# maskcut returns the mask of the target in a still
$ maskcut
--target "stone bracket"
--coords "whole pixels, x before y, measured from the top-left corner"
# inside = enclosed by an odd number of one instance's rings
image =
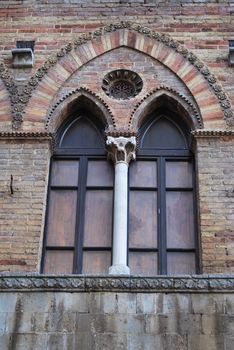
[[[12,64],[14,68],[31,68],[33,67],[34,59],[34,54],[31,48],[16,48],[11,50],[13,59]]]

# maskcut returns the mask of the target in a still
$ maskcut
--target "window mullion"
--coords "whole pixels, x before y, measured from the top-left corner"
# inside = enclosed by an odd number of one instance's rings
[[[165,162],[165,158],[161,157],[158,160],[158,234],[159,256],[159,273],[162,274],[167,274],[167,260],[166,245],[167,247],[166,238],[166,185]]]
[[[87,170],[87,166],[88,162],[87,157],[83,156],[80,159],[79,173],[78,186],[77,202],[76,225],[76,234],[75,243],[74,266],[74,273],[82,273],[83,246],[84,234],[84,226],[85,198],[86,188]]]

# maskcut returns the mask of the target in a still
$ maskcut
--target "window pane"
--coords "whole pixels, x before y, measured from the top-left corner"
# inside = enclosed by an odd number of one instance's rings
[[[157,248],[157,191],[131,191],[129,201],[129,244],[130,248]]]
[[[47,245],[60,246],[73,246],[74,244],[75,229],[76,217],[76,210],[77,192],[70,190],[61,190],[53,191],[53,189],[50,193],[49,209],[49,213],[47,231]]]
[[[193,192],[166,192],[166,213],[167,235],[167,248],[194,248],[194,224],[193,201]]]
[[[158,273],[157,253],[155,252],[130,252],[129,255],[129,265],[131,274],[139,274],[148,276],[153,275],[157,275]]]
[[[63,250],[57,251],[47,250],[46,252],[44,269],[44,273],[49,274],[47,273],[54,274],[71,274],[73,271],[73,251],[61,251]]]
[[[51,182],[51,186],[77,186],[78,184],[78,172],[79,162],[77,161],[65,160],[61,161],[59,160],[55,160],[57,161],[53,161],[52,167]]]
[[[157,165],[156,161],[135,161],[137,162],[132,162],[130,166],[129,171],[130,186],[133,187],[157,187]]]
[[[88,162],[87,186],[113,186],[114,167],[110,162],[102,160],[101,161],[97,160],[92,160]]]
[[[168,273],[169,275],[176,274],[188,274],[195,273],[196,270],[195,265],[195,254],[193,253],[187,253],[181,252],[171,253],[171,252],[167,254],[168,269]]]
[[[192,163],[190,162],[180,161],[182,162],[166,162],[166,186],[169,187],[192,187]]]
[[[112,238],[112,196],[113,190],[89,190],[86,192],[85,209],[85,216],[84,239],[84,246],[95,247],[93,246],[106,247],[110,247]]]
[[[83,254],[83,269],[82,273],[87,274],[104,274],[108,273],[109,268],[111,265],[111,252],[107,251],[98,251],[100,252],[94,251],[84,251]]]

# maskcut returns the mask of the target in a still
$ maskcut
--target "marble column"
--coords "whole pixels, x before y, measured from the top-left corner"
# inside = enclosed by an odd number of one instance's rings
[[[114,137],[108,136],[106,144],[107,144],[108,155],[114,163],[115,167],[115,175],[114,198],[114,211],[113,240],[112,265],[109,269],[109,274],[129,274],[130,270],[127,264],[127,234],[128,200],[128,170],[129,162],[135,158],[136,138],[134,137]]]

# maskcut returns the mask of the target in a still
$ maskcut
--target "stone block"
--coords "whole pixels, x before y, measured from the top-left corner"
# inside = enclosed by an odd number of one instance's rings
[[[225,350],[224,343],[224,337],[221,335],[211,336],[213,335],[189,335],[188,338],[188,350]]]
[[[52,309],[56,312],[56,309],[59,308],[63,307],[64,311],[69,312],[79,312],[83,313],[88,312],[88,302],[89,294],[85,293],[54,293],[53,305]]]
[[[66,312],[53,312],[47,314],[46,325],[46,327],[48,332],[62,332],[67,333],[74,332],[76,328],[76,313]]]
[[[108,328],[107,324],[108,314],[107,316],[102,314],[77,314],[76,317],[76,332],[87,332],[87,330],[89,330],[96,334],[96,333],[100,333],[105,332]],[[113,316],[109,316],[110,318]]]
[[[128,334],[131,333],[139,334],[143,334],[145,330],[145,316],[141,314],[136,315],[130,314],[132,315],[128,315],[128,326],[127,330]]]
[[[75,335],[73,334],[67,334],[56,333],[52,334],[48,334],[47,337],[46,350],[70,350],[77,349],[75,346]]]
[[[189,294],[171,294],[173,293],[163,294],[162,292],[162,309],[161,313],[169,314],[174,313],[192,312],[191,311],[191,295]]]
[[[152,313],[153,315],[156,311],[156,294],[152,293],[147,294],[143,293],[142,294],[138,293],[137,296],[137,313],[150,314]]]
[[[234,294],[228,294],[230,295],[225,295],[225,309],[226,307],[225,312],[230,315],[234,315]]]
[[[0,298],[0,312],[14,312],[16,304],[17,298],[17,294],[15,293],[6,293],[2,292]]]
[[[30,313],[37,312],[43,310],[43,312],[48,312],[53,311],[53,307],[51,306],[54,302],[53,303],[54,295],[51,293],[29,293],[25,292],[27,293],[18,294],[17,302],[18,308],[20,305],[20,310],[26,313]]]
[[[96,335],[95,340],[95,345],[94,349],[97,350],[108,350],[112,349],[119,350],[126,350],[127,348],[127,334],[123,334],[119,333],[119,334],[106,333],[104,334],[100,334]]]
[[[213,294],[209,294],[193,294],[191,299],[192,305],[192,311],[193,313],[204,314],[202,313],[210,314],[215,313],[217,308],[216,306],[215,297],[217,297]]]
[[[4,334],[6,331],[7,314],[8,313],[2,312],[0,312],[0,334]]]
[[[160,335],[140,334],[128,334],[128,344],[127,349],[130,350],[156,350],[161,350],[163,349],[163,345],[162,336]]]
[[[234,348],[234,337],[225,336],[224,340],[225,342],[225,350],[233,350]]]
[[[117,307],[117,313],[125,313],[127,312],[129,314],[133,313],[134,314],[136,313],[137,303],[137,294],[135,293],[116,293]]]
[[[202,315],[202,330],[204,334],[230,334],[228,335],[234,334],[234,315],[232,316],[225,315],[219,314],[218,315],[214,314],[215,315]]]
[[[27,333],[23,334],[13,333],[15,334],[10,334],[10,339],[9,344],[7,349],[28,350],[37,350],[46,349],[47,334],[29,334]]]
[[[188,349],[187,340],[187,336],[183,336],[176,334],[174,334],[166,333],[162,335],[162,349],[168,350],[166,349],[181,350],[186,350]]]
[[[201,334],[201,315],[196,315],[184,313],[180,313],[176,314],[164,315],[166,314],[148,315],[146,317],[146,333],[155,334],[173,333],[181,335],[192,334]]]
[[[105,325],[105,332],[110,333],[128,333],[128,315],[126,314],[115,314],[111,315],[105,315],[105,321],[104,319]]]
[[[75,334],[75,346],[74,350],[96,350],[96,334],[92,333],[91,330],[92,329],[86,329],[86,331],[82,332],[80,331]]]
[[[117,308],[117,301],[116,294],[114,293],[104,293],[106,294],[102,296],[102,309],[104,314],[115,313]]]

